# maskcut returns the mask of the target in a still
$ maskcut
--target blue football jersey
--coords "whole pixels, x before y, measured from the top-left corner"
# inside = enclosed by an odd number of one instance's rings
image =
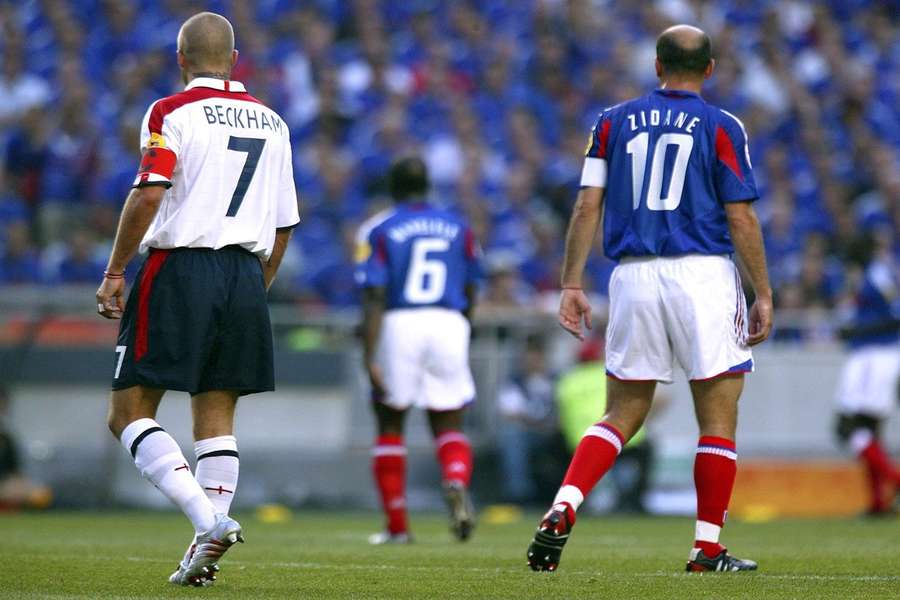
[[[734,252],[722,203],[755,200],[758,195],[752,172],[744,127],[736,117],[704,101],[697,94],[685,91],[658,89],[649,94],[606,109],[601,114],[591,134],[581,181],[582,186],[605,187],[604,229],[604,253],[613,260],[629,256],[675,256],[685,254],[728,254]]]
[[[860,328],[872,327],[890,320],[900,318],[900,284],[892,264],[883,260],[876,260],[868,265],[859,284],[854,298],[853,325]],[[856,348],[871,345],[880,345],[895,344],[900,340],[900,336],[896,330],[885,328],[884,332],[872,332],[851,337],[848,341],[850,346]]]
[[[362,245],[357,258],[357,282],[362,287],[385,287],[388,309],[427,307],[441,307],[462,311],[468,307],[465,289],[468,284],[476,282],[482,277],[480,250],[467,223],[456,214],[420,203],[407,205],[401,204],[381,218],[367,234],[363,233]]]

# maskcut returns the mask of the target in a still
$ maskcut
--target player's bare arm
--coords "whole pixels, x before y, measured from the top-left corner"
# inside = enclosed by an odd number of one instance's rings
[[[291,237],[293,232],[293,227],[286,227],[277,229],[272,253],[267,261],[263,262],[263,269],[265,285],[267,290],[271,287],[281,263]]]
[[[771,332],[773,321],[773,308],[772,293],[767,268],[762,235],[758,219],[751,202],[735,202],[724,204],[731,237],[736,251],[750,278],[755,295],[755,300],[750,310],[749,333],[749,343],[754,346],[765,340]]]
[[[99,314],[109,319],[120,319],[124,310],[124,297],[125,287],[124,270],[136,253],[142,239],[156,215],[166,190],[163,186],[151,185],[133,189],[127,199],[120,218],[113,248],[104,277],[96,294]]]
[[[604,188],[585,187],[579,192],[569,225],[566,238],[565,253],[561,279],[562,292],[558,318],[561,326],[580,340],[584,339],[582,320],[587,329],[592,329],[591,308],[582,286],[583,272],[601,221],[604,192]]]
[[[384,394],[385,388],[382,374],[375,359],[378,342],[380,336],[386,300],[384,287],[371,287],[365,289],[363,293],[363,331],[364,365],[367,371],[373,390],[377,394]]]
[[[474,284],[468,284],[465,288],[465,294],[467,301],[467,306],[463,313],[467,320],[471,322],[474,314],[478,293],[478,286]]]

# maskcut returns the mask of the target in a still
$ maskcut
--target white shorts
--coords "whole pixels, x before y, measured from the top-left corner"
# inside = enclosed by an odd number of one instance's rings
[[[443,308],[392,309],[385,313],[378,348],[378,362],[383,371],[387,393],[382,402],[395,409],[402,410],[415,406],[429,410],[443,411],[460,409],[474,399],[475,387],[469,364],[468,354],[470,337],[470,323],[460,312]]]
[[[727,373],[740,373],[753,371],[752,355],[747,342],[747,309],[737,268],[727,256],[688,255],[675,257],[624,258],[613,271],[610,282],[610,314],[606,337],[607,373],[620,380],[654,380],[667,383],[672,382],[674,362],[678,362],[690,380],[703,380]]]
[[[839,413],[850,415],[860,413],[880,418],[886,417],[892,410],[896,402],[898,378],[900,378],[900,345],[881,345],[860,348],[852,351],[840,374],[836,396]]]

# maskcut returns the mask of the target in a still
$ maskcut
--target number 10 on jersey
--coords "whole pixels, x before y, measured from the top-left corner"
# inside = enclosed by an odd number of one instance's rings
[[[647,190],[646,203],[649,210],[658,211],[675,210],[681,203],[686,172],[694,141],[691,135],[680,133],[665,133],[660,136],[655,145],[650,162],[650,173]],[[633,209],[639,208],[643,192],[644,178],[648,154],[649,132],[641,132],[626,144],[626,152],[631,155],[632,171]],[[667,148],[674,145],[677,150],[666,190],[665,197],[662,197]]]

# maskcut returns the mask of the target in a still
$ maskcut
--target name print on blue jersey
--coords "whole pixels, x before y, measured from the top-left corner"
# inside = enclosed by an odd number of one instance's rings
[[[370,231],[361,254],[356,276],[361,287],[386,287],[387,309],[438,306],[464,312],[469,304],[464,291],[467,285],[480,279],[481,273],[478,248],[470,229],[459,217],[449,212],[420,204],[398,206]]]

